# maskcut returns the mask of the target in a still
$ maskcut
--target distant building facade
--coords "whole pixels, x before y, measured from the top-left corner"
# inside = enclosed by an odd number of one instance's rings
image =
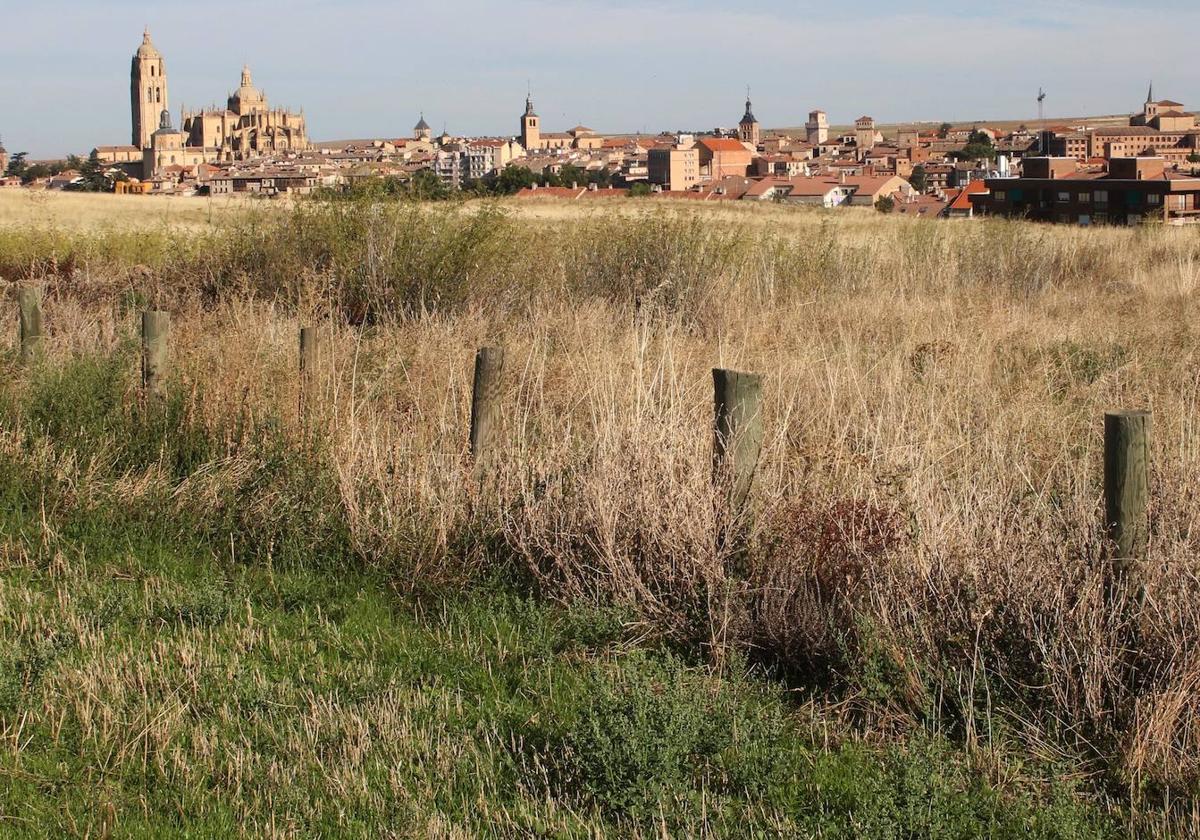
[[[204,162],[242,160],[273,153],[302,151],[309,148],[304,116],[300,113],[270,107],[264,93],[254,86],[248,66],[243,68],[240,87],[228,97],[226,108],[183,112],[181,127],[177,132],[170,122],[168,80],[164,58],[152,42],[147,29],[131,64],[131,147],[109,146],[96,148],[104,161],[112,163],[127,163],[140,158],[143,162],[143,178],[155,178],[164,166],[193,166]]]
[[[748,93],[745,105],[745,112],[739,124],[738,135],[741,142],[757,147],[761,138],[761,129],[760,124],[754,115],[752,109],[752,104]]]
[[[806,126],[806,142],[811,145],[816,146],[827,142],[829,138],[829,127],[827,115],[823,110],[814,110],[809,113],[809,117]]]
[[[700,155],[698,147],[694,146],[684,147],[680,146],[652,148],[648,153],[648,181],[669,191],[685,191],[691,189],[700,182]]]
[[[970,196],[974,207],[983,213],[1078,225],[1108,224],[1133,225],[1152,220],[1178,224],[1200,222],[1200,178],[1168,170],[1162,158],[1137,157],[1111,159],[1108,173],[1081,171],[1073,158],[1026,158],[1020,178],[989,178],[985,182],[988,191]]]

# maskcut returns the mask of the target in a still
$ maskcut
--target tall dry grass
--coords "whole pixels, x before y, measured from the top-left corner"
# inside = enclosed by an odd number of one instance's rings
[[[1065,229],[1004,222],[927,224],[854,213],[659,210],[634,217],[579,209],[551,219],[526,219],[509,208],[313,207],[244,217],[215,233],[169,236],[140,251],[114,239],[62,238],[53,264],[29,236],[7,252],[6,272],[48,283],[49,364],[78,353],[113,350],[133,334],[135,310],[148,301],[173,309],[175,376],[202,417],[273,417],[299,441],[326,451],[355,551],[406,586],[460,585],[496,567],[517,567],[549,597],[626,602],[647,626],[720,656],[738,650],[844,702],[845,711],[881,728],[934,722],[985,748],[1006,733],[1047,755],[1083,756],[1113,784],[1191,794],[1200,778],[1200,558],[1200,428],[1197,424],[1200,236],[1184,229]],[[1109,598],[1099,530],[1101,413],[1116,406],[1154,410],[1151,552],[1137,567],[1145,595]],[[711,379],[714,365],[763,372],[766,441],[753,491],[750,537],[735,550],[719,538],[711,485]],[[486,343],[505,347],[503,441],[494,472],[478,481],[465,454],[472,353]],[[297,327],[314,321],[324,328],[313,413],[301,419],[295,355]]]

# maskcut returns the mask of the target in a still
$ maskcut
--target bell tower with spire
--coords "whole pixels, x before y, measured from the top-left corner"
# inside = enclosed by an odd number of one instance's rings
[[[152,42],[148,27],[144,30],[143,41],[132,60],[131,79],[132,144],[140,149],[150,148],[152,137],[157,128],[161,113],[169,108],[167,79],[164,59]]]
[[[540,120],[533,107],[531,91],[527,95],[525,111],[521,120],[521,144],[528,153],[541,147],[540,132]]]
[[[757,146],[761,136],[760,125],[753,113],[749,87],[747,87],[747,97],[745,105],[745,113],[739,124],[739,141]]]

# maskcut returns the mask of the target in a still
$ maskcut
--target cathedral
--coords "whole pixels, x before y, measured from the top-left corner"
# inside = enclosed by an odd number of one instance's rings
[[[303,113],[270,108],[265,94],[254,86],[249,68],[243,67],[240,87],[228,96],[227,107],[183,112],[180,129],[176,132],[170,121],[167,75],[163,57],[153,44],[148,29],[131,63],[132,145],[143,152],[144,178],[151,178],[165,166],[248,159],[264,155],[299,151],[309,148]]]

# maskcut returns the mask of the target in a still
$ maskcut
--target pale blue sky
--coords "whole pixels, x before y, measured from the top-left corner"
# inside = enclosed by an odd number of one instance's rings
[[[51,0],[17,5],[11,0],[0,13],[5,45],[0,54],[0,136],[10,151],[28,150],[34,158],[86,151],[96,144],[129,143],[129,64],[146,24],[166,59],[172,109],[223,101],[246,61],[274,104],[304,107],[313,139],[408,135],[422,108],[432,127],[465,134],[515,134],[528,79],[546,131],[584,123],[601,131],[626,132],[733,125],[740,116],[746,84],[752,85],[756,116],[767,126],[798,125],[818,106],[837,124],[867,113],[881,120],[1034,119],[1038,85],[1047,87],[1049,116],[1128,112],[1139,105],[1152,76],[1157,93],[1198,107],[1196,62],[1200,4],[1187,0],[1146,0],[1137,4],[1110,0],[1008,0],[1004,3],[859,0],[849,4],[763,0],[750,6],[712,0],[460,0],[419,4],[376,0],[217,0],[170,2]]]

